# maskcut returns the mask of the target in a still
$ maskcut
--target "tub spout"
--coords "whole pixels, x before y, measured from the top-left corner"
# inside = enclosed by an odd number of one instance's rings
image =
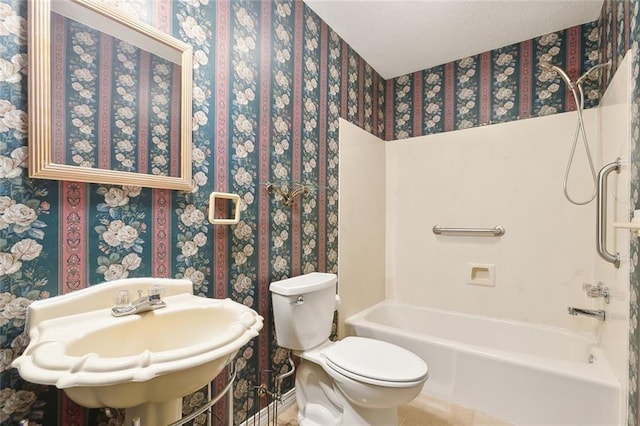
[[[604,310],[595,310],[580,308],[572,307],[568,307],[568,313],[571,315],[582,315],[594,318],[600,321],[604,321],[606,317],[606,314]]]

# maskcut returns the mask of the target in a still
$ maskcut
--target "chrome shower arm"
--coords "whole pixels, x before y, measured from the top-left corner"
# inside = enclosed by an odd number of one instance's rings
[[[592,72],[601,68],[605,68],[610,66],[611,64],[611,60],[610,60],[605,63],[597,64],[586,71],[576,80],[575,84],[579,86],[580,86]]]

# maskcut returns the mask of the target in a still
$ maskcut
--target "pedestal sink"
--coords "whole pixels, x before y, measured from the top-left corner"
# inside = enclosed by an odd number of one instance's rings
[[[239,349],[256,336],[263,325],[263,318],[251,309],[228,299],[212,299],[193,295],[192,284],[187,280],[144,278],[134,278],[103,283],[65,295],[34,302],[29,307],[27,328],[30,342],[24,353],[12,363],[22,377],[31,382],[55,386],[64,390],[71,399],[82,406],[91,408],[108,407],[127,409],[126,425],[138,416],[144,425],[166,425],[181,419],[181,398],[203,387],[212,380],[233,360]],[[154,285],[161,285],[165,290],[165,308],[121,317],[112,316],[113,295],[122,290],[145,291]]]

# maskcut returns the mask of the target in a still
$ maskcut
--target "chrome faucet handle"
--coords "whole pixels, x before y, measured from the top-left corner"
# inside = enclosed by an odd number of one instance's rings
[[[131,298],[130,291],[128,290],[119,290],[121,291],[117,291],[114,295],[114,306],[121,309],[126,308],[131,306]]]
[[[114,295],[114,305],[112,308],[112,315],[117,316],[121,316],[134,311],[135,309],[134,305],[132,304],[131,295],[129,290],[119,290]]]
[[[607,305],[610,301],[610,293],[608,287],[604,286],[603,282],[598,282],[596,286],[594,286],[589,283],[583,283],[583,289],[589,297],[594,298],[602,297]]]
[[[148,291],[148,298],[151,303],[161,303],[162,301],[162,297],[164,294],[164,288],[161,286],[157,285],[153,285]]]

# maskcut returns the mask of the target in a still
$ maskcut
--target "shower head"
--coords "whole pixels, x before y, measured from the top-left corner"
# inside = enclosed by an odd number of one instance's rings
[[[555,72],[560,75],[565,82],[569,87],[572,91],[575,85],[575,84],[564,70],[558,66],[554,64],[547,61],[539,61],[538,66],[547,70]]]
[[[576,84],[580,85],[593,71],[610,66],[612,62],[610,60],[605,63],[597,64],[592,67],[585,72],[582,76],[580,76],[576,82]]]

